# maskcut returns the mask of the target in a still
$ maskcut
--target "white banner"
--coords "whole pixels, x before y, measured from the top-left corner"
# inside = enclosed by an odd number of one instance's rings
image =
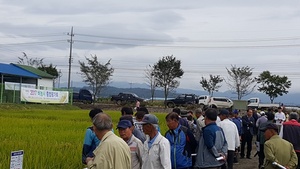
[[[42,103],[68,103],[69,93],[68,91],[58,91],[42,90],[27,88],[23,88],[22,86],[21,91],[21,101],[27,102]]]
[[[15,90],[19,91],[20,89],[20,83],[9,82],[5,82],[5,90]],[[30,88],[35,89],[36,87],[36,85],[34,84],[30,84],[22,83],[22,87],[26,88]]]

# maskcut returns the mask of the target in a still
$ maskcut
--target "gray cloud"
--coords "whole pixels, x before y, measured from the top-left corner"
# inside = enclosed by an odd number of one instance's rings
[[[278,0],[256,1],[235,1],[225,2],[220,0],[216,1],[182,1],[178,0],[170,1],[140,1],[136,0],[122,1],[101,1],[88,0],[84,2],[80,0],[66,1],[51,0],[46,2],[37,0],[20,1],[14,0],[0,0],[0,13],[2,17],[0,21],[0,50],[1,54],[0,61],[5,63],[16,62],[16,58],[26,52],[29,56],[43,58],[48,62],[55,64],[64,74],[61,81],[67,80],[69,50],[68,35],[72,26],[74,26],[74,34],[72,80],[80,82],[78,60],[84,61],[84,57],[94,53],[104,62],[110,59],[116,70],[112,80],[116,81],[123,80],[140,83],[144,82],[143,72],[146,66],[157,62],[162,56],[173,55],[182,61],[182,67],[186,72],[181,81],[181,87],[192,88],[199,88],[199,79],[210,74],[219,74],[226,77],[225,67],[229,67],[234,64],[240,66],[248,65],[254,68],[255,75],[266,69],[281,75],[287,75],[295,84],[300,83],[298,68],[300,63],[298,50],[300,42],[299,1],[294,0],[287,2]],[[300,86],[294,85],[292,90],[300,90]]]

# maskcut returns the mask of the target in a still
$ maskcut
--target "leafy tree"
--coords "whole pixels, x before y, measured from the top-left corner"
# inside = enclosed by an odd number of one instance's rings
[[[176,58],[172,55],[170,56],[166,56],[162,58],[154,65],[153,74],[158,87],[162,87],[164,91],[165,102],[167,99],[167,97],[170,91],[171,91],[179,86],[180,82],[175,79],[177,78],[181,78],[181,77],[184,73],[184,72],[181,68],[181,62],[180,60],[176,60]]]
[[[216,91],[217,93],[218,89],[222,86],[221,85],[217,85],[222,82],[223,82],[223,78],[220,77],[220,75],[214,76],[210,74],[210,79],[205,79],[203,76],[201,81],[200,79],[200,83],[202,87],[205,91],[208,91],[209,95],[212,96],[213,96],[213,92]]]
[[[154,69],[153,66],[149,65],[150,66],[146,67],[145,74],[146,82],[147,84],[150,88],[152,103],[153,102],[154,94],[155,94],[155,90],[157,86],[155,78],[153,73]]]
[[[44,64],[43,63],[44,58],[41,59],[37,58],[29,58],[25,52],[21,52],[23,53],[23,56],[22,57],[18,57],[19,61],[17,62],[18,64],[31,66],[36,68]]]
[[[38,69],[46,72],[51,75],[55,77],[55,79],[59,76],[59,72],[57,71],[56,66],[53,66],[52,63],[48,66],[43,64],[42,65],[38,67]]]
[[[229,76],[228,79],[227,83],[231,91],[233,91],[233,93],[237,94],[238,100],[242,100],[240,99],[245,96],[250,94],[254,89],[256,85],[255,84],[256,81],[255,78],[252,78],[252,70],[254,69],[247,66],[243,67],[237,67],[234,65],[233,67],[232,64],[230,69],[226,68],[227,71]]]
[[[105,64],[101,64],[98,60],[97,56],[95,55],[91,55],[91,59],[86,57],[87,63],[86,65],[84,62],[79,61],[80,68],[81,74],[83,78],[83,81],[91,87],[93,92],[94,98],[97,98],[94,96],[100,95],[101,90],[106,86],[109,84],[110,78],[112,75],[114,71],[115,70],[111,67],[110,60],[106,63]]]
[[[272,74],[268,71],[263,71],[259,76],[257,80],[257,83],[261,85],[258,87],[258,91],[262,92],[268,95],[270,99],[271,103],[273,103],[274,99],[278,97],[288,93],[287,89],[291,87],[291,81],[289,81],[287,76],[283,76],[281,77],[278,75],[270,75]]]

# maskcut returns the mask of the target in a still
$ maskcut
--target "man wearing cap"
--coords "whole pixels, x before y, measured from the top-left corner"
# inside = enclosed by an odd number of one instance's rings
[[[131,128],[133,128],[132,133],[135,137],[139,139],[142,143],[146,140],[146,137],[144,133],[135,126],[137,125],[134,125],[134,121],[132,120],[134,120],[132,115],[124,115],[120,117],[119,121],[124,120],[129,120],[132,124],[133,127]]]
[[[262,110],[260,113],[261,116],[260,116],[256,122],[256,127],[259,128],[260,124],[267,122],[268,120],[266,116],[264,111]]]
[[[273,124],[274,118],[274,114],[272,112],[268,112],[266,113],[267,121],[268,122],[261,123],[258,127],[259,129],[258,130],[257,139],[259,143],[259,150],[258,154],[259,160],[259,166],[258,164],[259,169],[263,166],[264,160],[265,159],[264,150],[265,137],[264,135],[265,129],[268,124]]]
[[[298,161],[297,156],[291,143],[279,137],[278,132],[278,127],[277,125],[272,123],[273,124],[268,124],[265,129],[265,133],[264,133],[266,141],[264,145],[264,152],[265,156],[264,167],[266,169],[274,169],[278,168],[275,166],[274,162],[283,166],[287,168],[288,169],[296,169]]]
[[[289,116],[289,121],[283,123],[283,126],[281,127],[280,136],[282,136],[282,138],[288,141],[293,144],[295,152],[296,152],[298,159],[298,165],[297,169],[300,169],[300,123],[298,123],[299,115],[299,114],[295,112],[291,112]]]
[[[143,132],[145,133],[147,138],[143,145],[144,149],[143,148],[144,152],[142,156],[143,166],[142,164],[142,169],[171,169],[170,144],[168,140],[160,134],[157,129],[158,127],[158,120],[156,116],[152,114],[146,114],[141,122],[136,122],[143,125]]]
[[[235,109],[233,112],[233,117],[231,118],[232,122],[234,122],[238,130],[239,135],[241,138],[242,132],[242,121],[240,117],[239,116],[239,110]]]
[[[132,134],[133,127],[131,122],[128,120],[122,120],[118,123],[117,127],[120,136],[128,145],[130,149],[131,153],[131,161],[132,169],[141,169],[142,165],[142,157],[143,147],[143,143]]]
[[[241,140],[242,130],[242,121],[240,117],[239,116],[239,111],[238,109],[234,109],[232,113],[232,119],[231,117],[232,122],[236,125],[238,131],[239,137],[240,141]],[[238,163],[238,155],[240,151],[240,147],[238,147],[238,150],[237,148],[234,154],[234,163]]]
[[[86,164],[86,158],[89,157],[94,157],[93,151],[95,150],[98,145],[99,145],[100,141],[95,134],[93,130],[93,128],[92,126],[87,128],[85,133],[83,146],[82,153],[82,163],[85,164]],[[91,120],[92,121],[96,114],[104,112],[99,108],[94,108],[89,112],[89,116]]]
[[[240,145],[240,140],[237,128],[235,124],[231,121],[229,119],[229,111],[225,109],[224,109],[220,111],[219,115],[221,122],[217,125],[220,126],[223,130],[228,146],[227,165],[228,169],[233,169],[234,155],[235,151]]]
[[[93,152],[95,156],[93,158],[89,157],[87,157],[86,161],[89,169],[121,169],[119,168],[126,169],[131,169],[131,157],[130,150],[128,146],[125,141],[117,136],[111,131],[113,126],[111,118],[107,114],[103,113],[101,113],[96,115],[93,119],[93,125],[94,131],[96,135],[101,141],[101,142],[97,148]]]

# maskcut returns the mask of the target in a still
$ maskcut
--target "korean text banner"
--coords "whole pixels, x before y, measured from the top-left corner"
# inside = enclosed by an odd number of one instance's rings
[[[27,102],[42,103],[60,103],[58,104],[64,103],[68,103],[68,97],[69,95],[68,91],[60,91],[42,90],[27,88],[23,88],[22,86],[21,91],[21,101]]]

